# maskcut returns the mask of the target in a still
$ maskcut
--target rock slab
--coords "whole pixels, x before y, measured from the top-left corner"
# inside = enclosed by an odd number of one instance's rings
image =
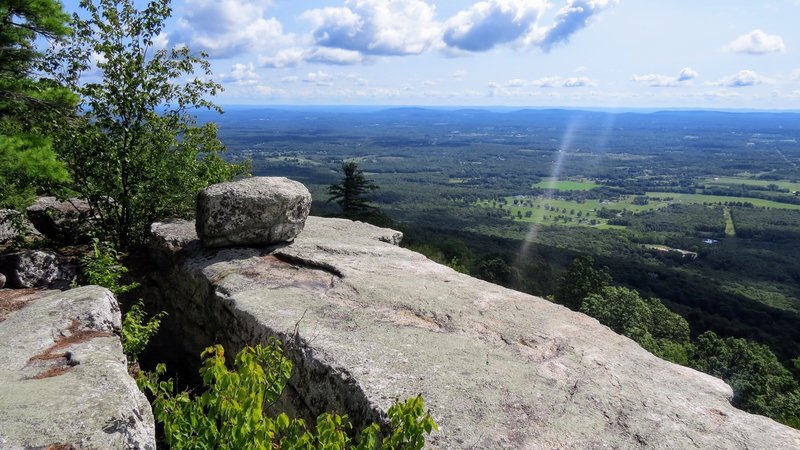
[[[110,291],[95,285],[64,291],[0,290],[0,416],[0,448],[10,450],[61,448],[108,450],[155,450],[154,421],[150,405],[127,372],[126,359],[117,333],[121,327],[119,306]]]
[[[392,401],[422,394],[441,430],[428,439],[430,449],[626,449],[630,448],[777,449],[800,448],[800,432],[761,416],[749,414],[731,406],[732,389],[719,379],[657,358],[626,337],[618,335],[594,319],[545,300],[471,278],[413,252],[391,245],[395,232],[347,220],[309,217],[303,232],[291,245],[269,247],[210,249],[200,246],[190,221],[154,225],[152,246],[160,268],[163,307],[185,337],[186,355],[196,361],[202,347],[220,342],[229,353],[274,336],[282,339],[295,368],[287,392],[298,397],[294,404],[306,409],[305,418],[327,411],[347,413],[357,429],[373,420],[383,420]]]
[[[64,289],[70,286],[77,276],[77,269],[66,258],[51,251],[33,250],[23,251],[0,256],[0,272],[7,276],[9,287],[15,288],[41,288]]]
[[[242,245],[263,245],[292,240],[301,232],[311,207],[311,195],[305,186],[298,182],[282,177],[254,177],[238,181],[216,184],[207,188],[200,193],[197,200],[197,233],[206,247],[218,247]]]
[[[88,233],[91,227],[91,209],[87,200],[72,198],[61,202],[55,197],[39,197],[35,203],[27,208],[26,212],[28,218],[36,229],[46,237],[55,241],[70,244],[88,242]]]

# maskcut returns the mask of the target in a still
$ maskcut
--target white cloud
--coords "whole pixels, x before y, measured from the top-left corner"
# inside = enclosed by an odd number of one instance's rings
[[[222,82],[240,85],[256,85],[260,79],[260,77],[256,72],[253,63],[243,64],[237,64],[239,63],[233,65],[231,70],[228,74],[224,74],[220,77]]]
[[[327,47],[353,51],[368,55],[408,55],[421,53],[437,43],[440,35],[439,24],[434,20],[435,7],[421,0],[346,0],[345,6],[312,9],[304,12],[300,17],[311,22],[314,28],[312,34],[315,44],[321,47]]]
[[[285,76],[287,77],[283,77],[281,80],[282,83],[294,83],[298,81],[299,81],[299,77],[295,76]]]
[[[489,50],[497,45],[518,40],[531,33],[543,11],[547,8],[548,4],[545,0],[487,0],[477,2],[468,9],[460,11],[454,16],[445,22],[443,38],[446,45],[462,50],[475,52]]]
[[[296,39],[291,35],[285,35],[281,23],[273,17],[267,17],[267,9],[273,2],[269,0],[186,0],[184,13],[178,20],[176,32],[169,37],[172,45],[185,44],[194,51],[206,51],[211,58],[227,58],[273,45],[285,45]]]
[[[698,73],[694,70],[688,67],[686,67],[679,72],[677,76],[672,76],[657,74],[633,75],[632,80],[638,82],[643,82],[647,83],[652,87],[677,87],[685,84],[689,81],[697,77]]]
[[[272,68],[281,68],[294,67],[304,61],[308,53],[306,49],[294,47],[281,50],[272,56],[260,56],[258,60],[259,64],[265,67]]]
[[[754,55],[759,55],[771,53],[781,52],[785,51],[785,45],[781,36],[775,35],[769,35],[760,29],[756,29],[749,33],[738,37],[728,45],[728,49],[737,53],[744,53]]]
[[[455,80],[459,81],[463,81],[467,74],[467,72],[463,70],[457,70],[449,74],[449,77]]]
[[[568,0],[567,5],[560,9],[555,18],[555,23],[547,27],[540,38],[539,44],[545,51],[549,51],[555,45],[563,42],[567,42],[572,35],[578,31],[588,26],[594,17],[609,7],[616,4],[616,0]]]
[[[572,77],[564,78],[557,76],[550,76],[532,80],[516,79],[509,79],[501,88],[511,91],[526,87],[550,88],[561,87],[580,87],[597,86],[596,82],[587,77]],[[493,82],[489,84],[489,88],[497,89],[501,87],[498,83]]]
[[[511,80],[506,81],[505,86],[510,87],[524,87],[529,85],[530,84],[527,80],[519,79],[511,79]]]
[[[773,84],[774,81],[755,72],[750,70],[742,70],[734,74],[723,78],[713,83],[713,85],[737,88],[740,87],[746,87],[764,84]]]
[[[548,88],[557,87],[563,84],[561,78],[556,76],[549,77],[545,77],[532,81],[532,86],[543,88]]]
[[[569,77],[564,80],[562,86],[571,88],[575,87],[581,87],[596,86],[595,82],[587,77]]]
[[[790,78],[792,80],[800,80],[800,68],[799,68],[797,69],[796,69],[791,73]]]
[[[351,65],[363,62],[365,58],[362,54],[356,51],[342,49],[336,48],[320,47],[309,52],[305,60],[309,62],[336,65]]]
[[[319,86],[333,86],[333,76],[330,74],[323,71],[317,71],[315,72],[310,72],[304,77],[302,81],[308,83],[313,83]]]

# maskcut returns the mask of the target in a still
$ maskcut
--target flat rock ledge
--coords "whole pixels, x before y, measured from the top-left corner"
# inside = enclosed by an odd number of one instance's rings
[[[0,290],[0,448],[7,450],[40,449],[155,450],[154,421],[150,405],[127,372],[127,365],[119,337],[115,334],[120,328],[120,311],[116,300],[109,290],[95,286],[86,286],[62,292],[27,289],[13,290]]]
[[[303,232],[292,244],[277,247],[204,249],[197,240],[192,221],[153,225],[152,257],[159,262],[164,306],[185,337],[186,350],[196,360],[204,345],[223,343],[229,352],[276,336],[284,341],[295,367],[288,391],[299,411],[312,415],[331,410],[349,414],[357,427],[370,420],[382,420],[393,401],[421,393],[441,429],[428,440],[430,448],[531,449],[581,448],[586,449],[627,448],[777,449],[800,448],[800,432],[767,418],[743,412],[730,405],[731,389],[719,379],[661,360],[591,318],[547,301],[465,276],[413,252],[390,244],[398,240],[397,232],[346,220],[309,217]]]

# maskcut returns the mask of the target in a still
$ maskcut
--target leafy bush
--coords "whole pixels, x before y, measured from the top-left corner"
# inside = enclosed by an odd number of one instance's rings
[[[145,321],[146,315],[143,303],[141,299],[123,316],[122,327],[122,341],[123,351],[131,362],[136,362],[140,353],[144,350],[152,337],[158,331],[162,319],[167,313],[162,311]]]
[[[394,405],[387,411],[393,428],[392,434],[379,440],[380,427],[374,423],[360,432],[359,442],[355,445],[348,434],[352,427],[346,415],[327,413],[318,417],[315,432],[309,431],[303,419],[290,419],[285,413],[272,418],[264,414],[264,407],[277,402],[291,374],[293,364],[285,357],[279,341],[273,339],[265,346],[246,347],[236,355],[232,371],[226,366],[223,346],[218,345],[205,349],[201,356],[204,360],[200,372],[205,390],[199,395],[192,396],[186,391],[175,394],[172,380],[158,381],[167,370],[163,364],[158,365],[155,372],[142,373],[137,380],[141,389],[155,396],[153,404],[156,418],[164,427],[165,438],[171,449],[216,449],[220,450],[261,449],[323,449],[327,450],[350,449],[366,450],[377,449],[421,449],[424,445],[424,435],[439,429],[428,412],[424,412],[424,400],[419,396]]]
[[[84,256],[81,261],[84,277],[87,283],[104,287],[110,290],[115,294],[119,294],[127,292],[138,287],[138,283],[122,284],[121,279],[124,274],[129,270],[121,264],[119,252],[112,246],[106,243],[101,243],[96,238],[93,242],[93,250],[91,254]]]
[[[95,239],[93,245],[93,252],[81,259],[85,279],[87,283],[102,286],[117,294],[126,293],[140,285],[136,283],[122,284],[121,277],[129,271],[120,261],[120,253],[107,243],[101,243]],[[160,326],[161,320],[167,313],[163,311],[146,320],[147,315],[144,308],[143,300],[139,299],[124,316],[122,322],[122,339],[123,351],[131,362],[136,362],[139,355],[147,345]]]

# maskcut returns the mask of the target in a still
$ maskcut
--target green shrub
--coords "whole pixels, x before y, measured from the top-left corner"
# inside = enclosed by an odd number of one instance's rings
[[[346,415],[327,413],[318,417],[315,431],[309,431],[303,419],[291,419],[285,413],[272,417],[265,415],[264,408],[277,402],[291,374],[293,364],[285,357],[279,341],[273,339],[265,346],[246,347],[236,355],[233,370],[225,365],[224,349],[219,345],[207,348],[202,354],[203,362],[200,372],[205,389],[201,394],[192,396],[186,391],[175,394],[172,380],[158,381],[167,370],[163,364],[158,365],[155,372],[142,373],[137,380],[141,389],[153,395],[156,419],[163,424],[166,441],[172,450],[193,449],[243,450],[248,449],[310,449],[327,450],[352,449],[362,450],[421,449],[424,445],[424,435],[439,429],[428,412],[424,411],[424,400],[419,396],[394,405],[388,411],[393,430],[391,435],[379,439],[380,427],[374,423],[361,431],[358,443],[354,443],[347,433],[353,429]]]
[[[120,279],[129,270],[120,263],[120,255],[114,247],[106,243],[101,242],[96,239],[93,242],[93,249],[92,253],[83,257],[81,261],[84,277],[87,283],[104,287],[116,294],[119,294],[127,292],[138,287],[138,283],[122,284]]]
[[[146,315],[143,303],[141,299],[123,316],[122,327],[122,342],[123,350],[130,362],[137,362],[139,355],[146,347],[153,335],[155,335],[161,323],[161,319],[166,315],[166,312],[162,311],[145,321]]]

